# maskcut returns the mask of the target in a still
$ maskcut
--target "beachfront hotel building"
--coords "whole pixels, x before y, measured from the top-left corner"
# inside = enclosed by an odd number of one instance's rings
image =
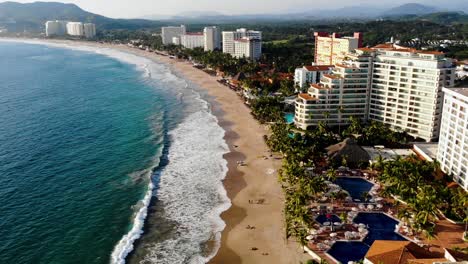
[[[343,37],[336,33],[329,34],[325,32],[314,32],[315,40],[315,65],[333,65],[340,62],[345,58],[346,54],[350,52],[355,49],[362,47],[362,43],[363,35],[359,32],[355,32],[353,37]]]
[[[210,27],[205,27],[203,32],[204,38],[204,51],[209,51],[220,50],[221,48],[221,37],[220,33],[219,28],[215,27],[216,26],[212,26]]]
[[[172,26],[168,27],[162,27],[161,30],[161,36],[163,45],[168,45],[173,44],[173,38],[176,37],[180,38],[182,35],[186,34],[186,29],[185,25],[181,25],[180,27],[176,27]]]
[[[204,34],[202,33],[186,33],[180,36],[180,45],[181,45],[186,48],[191,49],[199,47],[204,47]]]
[[[92,38],[96,36],[96,29],[95,24],[91,23],[85,23],[83,26],[83,32],[85,37],[88,38]]]
[[[404,131],[413,136],[428,141],[434,141],[439,137],[443,98],[442,87],[453,87],[455,78],[455,70],[453,61],[445,57],[443,53],[430,51],[423,51],[387,44],[382,44],[374,47],[370,52],[374,54],[373,68],[368,119],[382,122],[397,130]]]
[[[246,46],[241,44],[238,40],[247,38],[251,40],[258,40],[255,45],[257,50],[261,56],[262,37],[262,33],[259,31],[255,31],[244,29],[246,28],[242,28],[235,31],[222,31],[222,43],[223,53],[227,53],[233,55],[231,56],[236,56],[236,40],[238,46],[243,48]],[[242,51],[237,54],[243,54],[246,52]],[[259,57],[256,53],[255,55]]]
[[[46,36],[50,37],[51,36],[63,36],[67,34],[71,36],[91,38],[95,37],[96,33],[96,29],[95,24],[91,23],[73,22],[61,21],[58,20],[54,21],[47,21],[45,24],[46,32]]]
[[[235,40],[234,43],[234,57],[241,58],[249,58],[254,60],[258,60],[261,56],[262,52],[262,44],[260,39],[249,37],[243,37],[245,38]]]
[[[83,23],[81,22],[68,22],[66,25],[67,30],[67,34],[71,36],[83,36],[84,34],[84,30]]]
[[[302,88],[310,86],[311,84],[315,84],[319,83],[321,79],[324,74],[329,74],[331,73],[334,66],[332,65],[307,65],[300,68],[296,68],[295,71],[294,80],[294,84],[300,88]]]
[[[296,111],[295,122],[296,126],[305,129],[310,126],[317,125],[318,121],[325,121],[325,112],[329,124],[346,124],[348,116],[352,113],[363,120],[375,120],[389,125],[396,130],[405,131],[412,136],[429,141],[435,141],[439,137],[442,108],[442,87],[453,87],[455,77],[455,69],[452,60],[447,58],[440,52],[423,51],[396,46],[392,44],[384,44],[369,48],[360,48],[348,53],[340,63],[336,63],[332,75],[326,74],[321,78],[320,83],[311,85],[307,94],[299,95],[296,104]],[[333,110],[340,106],[341,115]],[[366,99],[365,108],[361,103]],[[361,110],[366,111],[363,117]]]
[[[444,96],[444,100],[438,150],[437,155],[437,159],[440,163],[442,170],[446,173],[453,176],[454,181],[458,182],[464,189],[468,191],[468,88],[459,88],[451,89],[443,88]]]
[[[335,65],[331,74],[323,74],[319,83],[314,83],[310,85],[308,92],[299,94],[296,100],[295,115],[294,121],[296,126],[302,129],[306,129],[311,126],[316,126],[320,121],[330,125],[335,125],[348,124],[351,116],[365,120],[367,116],[368,106],[368,98],[369,86],[371,79],[371,73],[373,57],[361,51],[356,51],[356,54],[349,54],[347,60]]]
[[[56,36],[64,36],[67,32],[67,22],[65,21],[56,20],[54,21],[47,21],[45,24],[46,32],[45,32],[47,37]]]

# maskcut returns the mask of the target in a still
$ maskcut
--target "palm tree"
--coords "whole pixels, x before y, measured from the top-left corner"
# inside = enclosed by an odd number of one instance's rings
[[[337,177],[337,173],[335,169],[333,168],[331,168],[327,170],[326,175],[327,179],[332,182],[334,182],[335,181]]]
[[[339,123],[338,121],[339,125],[338,123],[339,127],[339,134],[341,137],[341,122],[342,118],[341,116],[344,111],[344,107],[341,105],[340,106],[339,105],[337,109],[339,116]]]
[[[324,113],[323,111],[323,116],[324,116],[326,121],[325,122],[326,125],[328,125],[329,118],[330,116],[330,112],[329,111],[325,111]]]

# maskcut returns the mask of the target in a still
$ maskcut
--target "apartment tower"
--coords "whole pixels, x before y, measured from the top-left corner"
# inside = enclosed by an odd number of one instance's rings
[[[235,45],[236,47],[236,40],[240,40],[245,38],[249,38],[251,40],[259,40],[255,44],[257,51],[261,52],[261,47],[262,33],[259,31],[255,31],[249,30],[242,28],[235,31],[223,31],[222,33],[223,49],[223,53],[228,53],[232,55],[232,56],[236,56]],[[241,44],[242,41],[238,41],[237,45],[243,48],[246,46]],[[238,54],[246,54],[242,51],[237,53]]]
[[[461,88],[451,89],[443,88],[444,96],[444,102],[438,149],[437,159],[440,163],[442,170],[446,173],[453,176],[454,180],[460,184],[464,189],[468,191],[468,105],[468,88]]]
[[[161,30],[161,36],[163,45],[168,45],[173,44],[173,38],[176,37],[180,38],[182,34],[183,35],[186,34],[186,29],[185,25],[181,25],[180,27],[172,27],[174,26],[168,27],[162,27]]]
[[[442,87],[453,87],[455,78],[455,68],[452,60],[446,57],[440,52],[418,50],[396,46],[392,44],[381,44],[373,48],[375,55],[373,65],[372,80],[370,92],[369,119],[379,121],[391,125],[395,130],[405,131],[411,135],[429,141],[434,141],[439,137],[443,98]]]
[[[210,27],[205,27],[203,32],[204,36],[204,50],[206,51],[210,51],[219,50],[222,48],[221,45],[221,38],[219,28],[218,28],[214,26]]]
[[[315,40],[315,64],[320,65],[326,65],[335,64],[340,62],[345,59],[346,54],[350,52],[355,49],[362,47],[363,35],[359,32],[355,32],[353,37],[343,37],[336,33],[330,35],[325,32],[314,32]]]

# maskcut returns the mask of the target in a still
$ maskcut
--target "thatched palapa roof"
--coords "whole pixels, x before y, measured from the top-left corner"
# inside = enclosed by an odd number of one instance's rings
[[[360,146],[356,142],[353,138],[348,138],[344,140],[344,141],[326,148],[328,157],[332,160],[340,162],[345,158],[347,163],[356,165],[362,162],[369,162],[370,158],[369,154]]]

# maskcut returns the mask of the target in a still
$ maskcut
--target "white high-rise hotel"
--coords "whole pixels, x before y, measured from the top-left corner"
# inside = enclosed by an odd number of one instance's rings
[[[181,25],[180,27],[172,27],[174,26],[168,27],[162,27],[161,29],[161,33],[162,41],[163,45],[166,45],[173,44],[173,38],[176,37],[180,38],[182,35],[186,34],[186,29],[185,25]]]
[[[453,176],[455,181],[459,183],[464,189],[468,191],[468,88],[449,89],[445,88],[443,90],[445,93],[440,135],[439,140],[437,159],[441,165],[441,169],[448,174]]]
[[[67,34],[71,36],[76,36],[80,37],[83,36],[87,38],[93,38],[96,34],[96,29],[95,24],[89,23],[76,22],[72,22],[62,21],[57,20],[55,21],[48,21],[45,23],[46,31],[46,36],[50,37],[51,36],[63,36]]]
[[[84,31],[83,24],[82,22],[68,22],[67,25],[67,31],[68,35],[75,36],[82,36],[84,35]]]
[[[183,47],[191,49],[199,47],[204,47],[204,37],[203,33],[187,33],[180,36],[180,45],[184,46]]]
[[[211,27],[205,27],[203,32],[204,38],[204,50],[207,51],[213,51],[216,49],[221,49],[221,38],[219,28],[213,26]]]
[[[364,112],[364,120],[376,120],[390,125],[395,129],[406,131],[411,135],[429,141],[436,140],[439,136],[442,108],[442,87],[453,87],[455,76],[455,69],[452,61],[439,52],[421,51],[397,46],[390,44],[384,44],[371,48],[361,48],[347,54],[341,64],[336,64],[332,75],[323,75],[320,84],[312,85],[309,90],[307,103],[314,102],[315,113],[300,112],[304,109],[311,108],[299,97],[296,104],[296,115],[295,122],[298,127],[305,128],[315,125],[321,120],[325,119],[324,113],[335,124],[346,124],[349,120],[346,115],[353,113],[361,117]],[[366,100],[364,108],[360,104],[362,100]],[[333,109],[340,105],[340,113]],[[339,102],[330,99],[338,96]],[[344,72],[337,72],[344,67]],[[318,89],[322,93],[316,93]],[[349,102],[353,99],[357,102]]]
[[[223,47],[223,53],[228,53],[236,57],[244,57],[248,58],[257,59],[261,56],[262,50],[262,33],[259,31],[254,31],[243,28],[235,31],[222,31]]]
[[[45,23],[46,31],[46,36],[50,37],[51,36],[64,36],[67,32],[67,21],[61,21],[57,20],[55,21],[48,21]]]
[[[378,45],[374,61],[370,100],[369,119],[383,122],[389,124],[394,128],[402,131],[406,131],[411,135],[430,141],[435,140],[439,137],[443,98],[442,87],[453,87],[455,78],[455,69],[452,60],[447,58],[440,52],[420,51],[409,49],[389,47],[388,45]]]

